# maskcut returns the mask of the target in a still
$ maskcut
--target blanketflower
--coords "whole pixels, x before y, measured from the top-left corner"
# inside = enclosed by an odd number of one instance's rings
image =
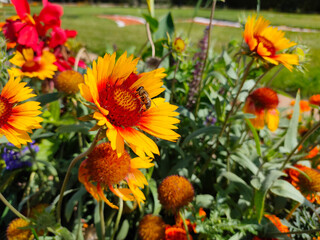
[[[263,87],[265,88],[259,88],[254,91],[247,97],[243,110],[243,112],[253,114],[257,117],[249,119],[255,128],[259,129],[263,129],[266,122],[268,127],[271,131],[275,131],[278,127],[279,121],[279,111],[275,108],[279,105],[279,100],[276,92],[269,88]]]
[[[104,194],[104,189],[109,189],[117,196],[125,201],[132,201],[136,200],[139,205],[144,202],[145,198],[144,193],[138,188],[142,188],[148,184],[145,176],[137,168],[149,168],[154,165],[149,158],[142,158],[138,157],[131,159],[130,155],[125,151],[119,158],[115,150],[111,149],[111,144],[109,143],[102,143],[95,147],[93,151],[88,155],[87,159],[82,162],[79,168],[78,178],[81,183],[83,183],[87,191],[98,201],[103,200],[111,207],[117,209],[118,207],[109,201]],[[119,188],[120,184],[126,184],[130,187],[128,188]]]
[[[22,53],[17,51],[13,58],[9,60],[13,64],[21,68],[12,68],[11,71],[14,76],[24,77],[23,76],[32,78],[34,77],[43,80],[47,78],[52,78],[57,70],[57,66],[53,64],[56,60],[55,55],[47,51],[43,51],[41,56],[35,56],[34,51],[30,48],[28,49],[22,49]]]
[[[309,99],[309,103],[315,105],[320,106],[320,94],[315,94],[317,95],[312,95]]]
[[[40,103],[35,101],[28,101],[22,104],[21,102],[26,100],[37,95],[31,93],[32,89],[28,87],[25,87],[26,83],[20,82],[20,78],[15,78],[11,75],[10,78],[6,85],[4,86],[0,95],[0,135],[5,135],[9,142],[20,148],[22,144],[27,144],[27,142],[32,142],[28,134],[28,133],[32,133],[32,129],[42,128],[41,127],[40,123],[43,119],[37,116],[41,113],[40,108]]]
[[[144,216],[141,220],[139,224],[138,231],[139,239],[144,240],[164,240],[165,236],[165,231],[166,225],[162,218],[159,216],[158,216],[150,214]]]
[[[300,100],[299,104],[300,106],[300,113],[307,112],[311,110],[311,108],[308,101],[304,100]],[[295,104],[295,100],[292,100],[290,104],[292,106],[296,105]]]
[[[177,39],[176,37],[173,43],[173,50],[174,50],[178,53],[182,53],[185,49],[186,45],[183,39],[179,37]]]
[[[165,240],[188,240],[187,234],[184,228],[183,228],[176,226],[169,226],[169,224],[166,228],[165,233]],[[193,239],[191,235],[189,233],[189,239],[191,240]]]
[[[286,169],[285,171],[288,175],[288,176],[287,180],[294,186],[311,202],[316,202],[320,205],[320,171],[317,169],[309,168],[309,167],[298,164],[297,164],[293,166],[297,168],[301,171],[305,173],[308,177],[305,176],[305,175],[298,171],[294,169]]]
[[[9,226],[8,226],[6,234],[8,240],[30,240],[34,239],[34,237],[30,229],[20,229],[26,227],[29,225],[29,222],[21,218],[17,218],[10,222]]]
[[[250,50],[250,55],[257,56],[270,63],[275,65],[282,64],[288,69],[292,72],[292,65],[299,65],[299,58],[297,54],[280,53],[278,52],[284,50],[296,45],[296,42],[290,42],[290,40],[284,37],[284,32],[281,31],[274,27],[269,26],[270,21],[265,20],[261,15],[257,20],[255,16],[249,16],[245,25],[244,35],[244,39],[248,46]]]
[[[112,149],[117,150],[119,156],[124,152],[124,143],[128,144],[140,157],[146,154],[151,157],[155,154],[159,154],[158,148],[154,141],[141,132],[141,130],[159,138],[171,141],[176,141],[179,135],[171,129],[178,129],[174,124],[179,123],[179,119],[174,117],[180,114],[176,112],[177,106],[172,105],[160,97],[152,99],[164,91],[162,78],[166,76],[163,68],[140,74],[136,74],[136,66],[139,59],[133,59],[133,56],[127,57],[125,52],[116,62],[116,53],[111,55],[107,54],[103,58],[99,57],[97,62],[93,62],[92,69],[88,68],[85,77],[85,83],[79,85],[81,95],[88,101],[95,105],[89,106],[95,110],[93,118],[98,120],[97,127],[108,127],[106,134],[111,143]]]

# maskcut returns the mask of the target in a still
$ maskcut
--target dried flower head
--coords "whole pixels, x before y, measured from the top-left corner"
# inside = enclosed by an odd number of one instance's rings
[[[165,238],[165,231],[166,225],[162,218],[159,216],[157,216],[150,214],[144,216],[141,220],[139,224],[138,230],[139,238],[142,240],[164,240]]]
[[[78,84],[83,83],[84,83],[84,80],[83,75],[78,72],[71,70],[67,70],[58,74],[55,78],[55,86],[59,92],[60,91],[69,94],[75,94],[79,92],[79,89]]]
[[[106,143],[102,143],[95,147],[93,151],[88,156],[80,165],[78,177],[80,182],[83,183],[89,193],[98,201],[103,200],[112,208],[119,208],[110,202],[104,195],[103,189],[109,189],[117,196],[121,198],[125,201],[135,201],[139,204],[145,200],[145,196],[139,188],[142,188],[148,184],[145,176],[137,168],[148,168],[153,166],[153,164],[149,158],[141,158],[139,157],[131,159],[130,155],[125,151],[119,158],[116,151],[112,149],[110,142]],[[117,188],[118,185],[123,182],[128,184],[129,188]]]
[[[158,188],[158,197],[160,202],[164,207],[166,209],[170,211],[174,212],[178,211],[181,207],[185,206],[190,202],[191,202],[194,196],[194,190],[192,184],[184,177],[174,175],[165,178],[161,183]]]
[[[29,225],[28,221],[25,220],[20,218],[17,218],[10,222],[10,223],[7,229],[7,239],[10,240],[29,240],[33,239],[33,235],[30,229],[20,229],[26,227]]]

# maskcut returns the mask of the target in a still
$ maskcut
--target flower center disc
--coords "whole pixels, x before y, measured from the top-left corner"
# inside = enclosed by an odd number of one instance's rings
[[[21,69],[24,72],[34,72],[40,69],[40,64],[38,62],[32,61],[26,61],[23,65]]]
[[[258,42],[259,45],[260,41],[266,49],[271,53],[271,56],[275,55],[276,51],[273,43],[264,37],[262,36],[256,36],[256,38]]]
[[[126,177],[129,172],[130,168],[130,158],[129,153],[124,152],[119,159],[116,152],[112,149],[109,143],[102,143],[95,148],[89,155],[87,161],[87,167],[92,180],[96,182],[102,183],[107,186],[109,185],[113,185],[118,183]]]
[[[0,127],[2,127],[7,121],[11,114],[12,110],[13,104],[9,102],[6,98],[0,96]]]
[[[105,99],[105,101],[102,101],[102,106],[110,112],[107,117],[111,124],[121,127],[129,127],[137,125],[140,119],[142,113],[143,105],[137,93],[122,86],[113,86],[106,88],[106,94],[102,94],[102,99]]]

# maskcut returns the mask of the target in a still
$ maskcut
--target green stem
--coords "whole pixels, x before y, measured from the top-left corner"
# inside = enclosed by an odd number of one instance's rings
[[[33,162],[36,166],[39,173],[39,175],[41,182],[41,186],[45,183],[47,182],[44,180],[45,178],[45,176],[39,165],[39,164],[36,159],[36,155],[34,150],[33,150],[31,145],[28,141],[27,146],[30,152],[32,159]]]
[[[208,41],[206,51],[206,55],[204,60],[203,63],[202,67],[200,71],[200,80],[199,84],[200,90],[198,94],[196,104],[195,110],[195,114],[197,117],[198,108],[199,110],[200,100],[200,94],[202,87],[203,79],[203,75],[207,60],[210,47],[210,40],[212,25],[213,18],[214,16],[215,8],[217,0],[213,0],[210,17],[209,27],[208,32]]]
[[[185,230],[186,231],[187,239],[190,240],[189,231],[188,227],[186,223],[186,221],[181,211],[182,210],[179,210],[179,214],[181,219],[182,219]]]
[[[160,65],[165,59],[167,57],[174,51],[171,50],[167,52],[159,61],[156,67],[154,68],[157,69]]]
[[[177,71],[180,64],[180,60],[179,59],[176,65],[176,67],[174,73],[173,80],[172,78],[171,93],[170,102],[174,102],[173,101],[175,90],[175,85],[177,81],[176,76]]]
[[[68,181],[71,174],[71,171],[75,164],[80,160],[90,154],[96,145],[98,141],[99,136],[101,131],[101,127],[89,148],[84,152],[73,159],[68,168],[60,191],[59,202],[58,200],[57,210],[56,215],[57,213],[57,220],[60,224],[61,222],[61,209],[63,197],[64,192]]]
[[[280,72],[284,67],[282,64],[273,76],[272,76],[266,84],[266,87],[269,87],[270,86],[272,82],[275,78]]]
[[[105,238],[105,228],[104,213],[104,201],[99,201],[99,209],[100,221],[101,235],[101,239],[104,240]]]
[[[298,202],[291,210],[287,216],[286,215],[286,220],[289,221],[289,220],[292,216],[292,215],[297,208],[302,204]]]
[[[29,221],[29,219],[23,215],[9,203],[6,199],[2,194],[1,192],[0,195],[0,199],[14,214],[18,217],[23,219],[27,221]]]
[[[118,213],[115,224],[113,233],[111,237],[111,240],[113,240],[118,229],[122,214],[123,210],[123,199],[121,198],[119,198],[119,208]]]
[[[280,170],[283,170],[288,162],[289,162],[291,158],[294,154],[295,152],[298,148],[298,147],[304,143],[310,135],[312,135],[320,126],[320,122],[319,122],[305,134],[300,141],[292,151],[290,152],[285,161],[281,167]]]

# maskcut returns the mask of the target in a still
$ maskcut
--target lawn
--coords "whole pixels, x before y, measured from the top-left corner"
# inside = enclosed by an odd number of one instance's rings
[[[146,36],[146,31],[144,25],[136,25],[120,28],[111,20],[99,18],[96,16],[110,14],[142,16],[142,13],[147,13],[146,8],[130,8],[80,5],[78,6],[70,6],[66,5],[64,8],[64,15],[62,18],[63,28],[74,29],[78,31],[77,40],[86,46],[88,50],[101,55],[109,48],[118,47],[116,48],[132,51],[137,54],[145,42]],[[286,32],[286,36],[292,40],[310,47],[310,62],[307,67],[309,71],[305,74],[297,72],[291,73],[286,69],[281,72],[273,82],[273,86],[282,90],[293,94],[297,89],[301,89],[303,96],[307,97],[312,94],[320,92],[320,70],[319,66],[320,58],[320,48],[318,42],[320,38],[320,32],[314,33],[304,33]],[[320,15],[312,14],[294,14],[262,11],[261,15],[270,20],[273,25],[284,25],[294,27],[320,29]],[[212,40],[215,53],[220,53],[225,44],[234,39],[240,41],[242,36],[241,29],[226,27],[213,27]],[[193,16],[194,9],[190,8],[173,8],[171,12],[175,21],[177,35],[186,36],[191,24],[183,21],[189,19]],[[215,19],[236,21],[240,20],[244,20],[246,16],[253,13],[255,11],[240,10],[217,9],[215,13]],[[189,38],[191,44],[196,44],[202,36],[205,26],[194,24]],[[0,19],[4,19],[14,12],[13,7],[4,7],[0,12]],[[196,15],[200,17],[210,17],[210,9],[200,9]],[[169,10],[167,9],[156,9],[156,16],[160,18]],[[41,7],[34,7],[31,11],[38,12]]]

